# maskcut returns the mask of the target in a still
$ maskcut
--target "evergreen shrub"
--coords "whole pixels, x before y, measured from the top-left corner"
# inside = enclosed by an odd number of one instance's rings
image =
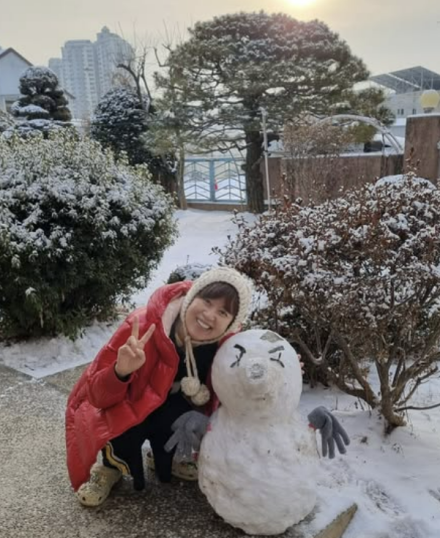
[[[122,160],[116,163],[111,151],[103,151],[98,143],[86,138],[80,139],[69,129],[50,134],[47,140],[41,135],[24,140],[18,136],[0,140],[0,335],[4,338],[25,338],[34,336],[63,334],[74,337],[82,327],[96,319],[111,319],[117,303],[127,301],[134,290],[144,287],[165,250],[173,241],[176,233],[171,200],[160,187],[152,183],[146,166],[132,167]]]

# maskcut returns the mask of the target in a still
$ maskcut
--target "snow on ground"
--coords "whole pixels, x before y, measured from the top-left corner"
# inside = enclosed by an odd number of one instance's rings
[[[359,509],[343,538],[440,538],[440,453],[439,446],[440,424],[440,409],[424,411],[409,411],[407,427],[397,429],[389,436],[383,435],[383,421],[362,402],[335,390],[313,389],[305,387],[301,402],[301,411],[304,416],[319,404],[333,410],[349,434],[352,441],[345,456],[339,456],[333,460],[321,460],[322,473],[319,479],[318,495],[321,514],[317,515],[324,521],[330,520],[336,506],[357,502]],[[428,406],[440,402],[440,381],[437,377],[425,385],[411,405]]]
[[[383,433],[383,422],[361,402],[336,390],[319,387],[312,389],[306,385],[301,400],[301,412],[304,417],[316,406],[324,405],[333,411],[351,436],[351,443],[345,456],[338,456],[333,460],[321,460],[318,490],[319,501],[312,527],[321,528],[354,501],[360,506],[343,538],[440,538],[440,408],[422,411],[409,411],[407,426],[396,430],[386,438]],[[217,258],[211,253],[211,247],[224,245],[228,234],[234,234],[235,228],[230,213],[189,210],[176,212],[181,236],[166,254],[147,288],[134,296],[134,302],[139,305],[145,303],[154,289],[162,284],[175,267],[189,262],[193,263],[214,264]],[[61,338],[40,340],[6,347],[0,345],[0,362],[38,378],[90,361],[117,326],[100,323],[87,329],[83,337],[74,342]],[[423,384],[411,404],[418,406],[429,406],[440,402],[440,375]],[[372,375],[371,383],[377,388],[377,379]]]

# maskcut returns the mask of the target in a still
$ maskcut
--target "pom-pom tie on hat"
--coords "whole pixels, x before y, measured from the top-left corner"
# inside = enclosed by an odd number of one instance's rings
[[[190,397],[192,402],[197,406],[203,406],[210,400],[210,393],[208,388],[200,382],[197,369],[196,361],[194,355],[190,336],[188,334],[185,338],[187,376],[181,380],[181,390],[186,396]]]
[[[228,284],[234,288],[237,292],[239,300],[239,306],[238,311],[233,321],[226,331],[233,333],[240,329],[242,324],[247,316],[252,297],[252,285],[249,279],[235,270],[230,268],[223,267],[210,270],[205,272],[197,279],[185,297],[180,311],[180,315],[185,336],[185,347],[186,357],[185,362],[187,371],[187,375],[181,381],[181,389],[184,394],[191,399],[192,403],[197,406],[203,406],[210,400],[210,391],[206,386],[200,382],[193,350],[191,339],[187,332],[185,318],[188,307],[201,290],[210,284],[220,282]],[[200,343],[206,344],[218,341],[224,336],[224,334],[211,341],[205,341]]]
[[[184,394],[190,397],[191,397],[195,396],[200,389],[201,384],[199,380],[193,377],[190,377],[186,376],[181,380],[181,384],[182,390]]]

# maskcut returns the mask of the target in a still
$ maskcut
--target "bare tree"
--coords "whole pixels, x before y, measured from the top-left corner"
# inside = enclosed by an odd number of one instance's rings
[[[133,82],[135,86],[140,102],[142,102],[146,108],[145,112],[149,112],[149,107],[152,101],[152,96],[146,75],[146,66],[147,58],[151,50],[145,45],[134,49],[134,56],[127,58],[122,58],[117,62],[116,67],[126,72]],[[149,97],[147,102],[142,98],[145,94]]]
[[[141,107],[144,111],[147,128],[143,136],[143,141],[145,145],[145,151],[148,156],[148,165],[155,180],[161,183],[168,192],[174,191],[175,177],[175,153],[171,151],[163,144],[158,144],[158,140],[154,135],[154,127],[160,120],[156,105],[157,101],[153,96],[152,88],[153,72],[157,66],[154,53],[156,43],[152,37],[146,37],[140,40],[133,31],[133,36],[130,55],[122,50],[114,59],[116,69],[114,78],[118,86],[133,88],[136,93]],[[123,35],[122,29],[119,34]]]
[[[165,26],[161,47],[154,48],[157,64],[160,69],[155,75],[155,80],[158,87],[164,88],[161,95],[155,102],[158,122],[154,122],[151,131],[155,138],[156,147],[168,152],[173,152],[178,158],[178,167],[176,172],[177,188],[177,194],[180,208],[187,209],[187,204],[184,185],[186,155],[190,152],[202,152],[202,142],[199,131],[190,120],[197,112],[191,113],[188,109],[188,102],[187,93],[181,83],[182,75],[181,70],[174,64],[167,60],[175,47],[183,42],[183,35],[177,26],[171,31]],[[169,83],[164,85],[165,80]]]
[[[283,162],[285,177],[283,186],[285,190],[284,195],[288,195],[291,200],[299,197],[307,204],[311,202],[320,203],[331,198],[336,197],[341,186],[339,179],[341,162],[340,155],[354,139],[350,132],[334,125],[317,123],[315,118],[305,117],[299,117],[292,121],[288,121],[285,125],[283,131],[283,145],[285,158]]]

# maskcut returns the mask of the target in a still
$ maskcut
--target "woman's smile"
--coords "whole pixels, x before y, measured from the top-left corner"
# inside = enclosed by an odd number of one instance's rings
[[[228,327],[233,321],[233,316],[225,308],[225,301],[222,299],[203,299],[196,297],[187,309],[185,321],[188,333],[193,341],[214,340],[221,337],[226,331]]]

